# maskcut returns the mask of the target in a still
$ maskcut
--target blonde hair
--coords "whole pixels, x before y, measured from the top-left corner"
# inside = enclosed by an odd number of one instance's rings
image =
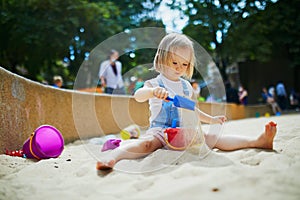
[[[171,59],[172,54],[176,49],[181,48],[188,48],[191,52],[191,58],[190,58],[188,67],[184,76],[185,77],[189,79],[192,77],[195,63],[195,55],[192,41],[186,36],[182,34],[176,33],[170,33],[165,36],[161,41],[159,45],[154,59],[153,68],[158,72],[162,72],[162,71],[166,65],[167,67]]]

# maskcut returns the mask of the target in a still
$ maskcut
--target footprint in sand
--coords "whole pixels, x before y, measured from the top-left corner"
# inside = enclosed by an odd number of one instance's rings
[[[240,163],[247,165],[254,166],[260,165],[260,163],[264,161],[266,158],[270,156],[270,152],[261,150],[252,150],[256,152],[255,153],[253,152],[249,152],[249,154],[246,154],[246,158],[245,156],[241,161],[240,159]]]
[[[261,160],[256,158],[247,158],[249,159],[242,160],[239,162],[246,165],[255,166],[259,165],[261,162]]]

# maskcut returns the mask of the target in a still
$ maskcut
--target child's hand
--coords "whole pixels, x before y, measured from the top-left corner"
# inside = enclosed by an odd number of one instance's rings
[[[222,124],[227,120],[226,116],[216,116],[212,117],[212,124]]]
[[[165,99],[167,98],[169,94],[167,90],[165,88],[161,87],[156,87],[154,88],[153,89],[153,96],[156,97],[160,99]]]

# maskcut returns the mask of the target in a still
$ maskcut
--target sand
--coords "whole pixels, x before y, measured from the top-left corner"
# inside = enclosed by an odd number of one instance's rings
[[[180,152],[164,150],[159,150],[143,159],[135,160],[125,160],[118,163],[115,170],[109,173],[99,173],[95,168],[97,156],[95,152],[100,152],[101,145],[109,136],[102,138],[95,138],[85,141],[77,141],[71,144],[67,144],[60,158],[37,161],[4,155],[0,155],[0,200],[15,200],[40,199],[45,200],[56,199],[102,199],[106,200],[113,199],[190,199],[276,199],[280,200],[285,199],[300,199],[300,114],[294,114],[265,118],[253,118],[226,122],[222,129],[222,134],[228,134],[232,133],[255,137],[263,131],[264,124],[271,120],[278,122],[278,132],[274,141],[274,151],[255,149],[245,149],[231,152],[213,151],[203,158],[195,151]],[[210,128],[204,125],[204,129]]]

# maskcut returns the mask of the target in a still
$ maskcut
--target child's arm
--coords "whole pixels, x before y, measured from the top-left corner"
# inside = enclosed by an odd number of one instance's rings
[[[211,116],[201,111],[201,110],[197,108],[195,109],[197,113],[198,114],[201,121],[207,123],[211,124],[215,124],[220,123],[218,124],[222,124],[228,119],[224,116]]]
[[[145,82],[144,87],[137,90],[134,95],[135,100],[139,102],[143,102],[155,97],[161,99],[166,99],[168,96],[168,92],[165,88],[159,87],[157,87],[153,88],[152,85],[147,82]]]
[[[135,100],[139,102],[143,102],[148,100],[149,99],[154,97],[153,93],[153,89],[155,88],[145,87],[144,85],[144,87],[137,90],[134,95]]]

